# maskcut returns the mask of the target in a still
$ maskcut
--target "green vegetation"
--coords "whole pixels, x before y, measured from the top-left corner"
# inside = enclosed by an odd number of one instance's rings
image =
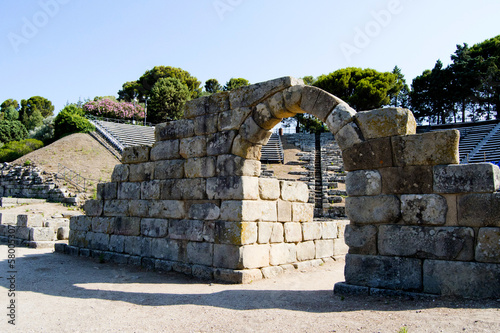
[[[14,120],[0,120],[0,142],[5,143],[12,141],[18,141],[26,139],[28,137],[28,133],[24,125],[20,121]]]
[[[39,148],[43,147],[43,142],[33,139],[28,139],[20,141],[13,141],[9,142],[3,146],[0,150],[0,162],[10,162],[27,154]]]
[[[59,112],[54,121],[54,135],[57,139],[69,134],[81,132],[86,133],[92,132],[95,128],[84,116],[83,110],[74,104],[69,104],[64,109]]]
[[[249,81],[243,78],[231,78],[225,85],[222,89],[225,91],[230,91],[238,88],[241,87],[250,85]]]
[[[151,90],[151,100],[149,105],[156,111],[152,114],[148,114],[148,118],[151,122],[156,123],[162,122],[169,119],[180,119],[183,114],[183,108],[185,104],[190,98],[190,92],[187,86],[179,80],[175,78],[160,78]]]
[[[34,96],[26,100],[21,100],[21,107],[19,111],[19,119],[28,130],[32,130],[39,126],[43,125],[43,119],[53,115],[54,107],[51,102],[47,99],[43,97],[39,96]]]

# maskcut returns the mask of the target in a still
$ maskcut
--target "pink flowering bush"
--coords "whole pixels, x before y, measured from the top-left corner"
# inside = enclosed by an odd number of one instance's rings
[[[116,102],[109,99],[100,99],[96,101],[90,101],[84,104],[83,107],[84,112],[98,117],[114,118],[123,119],[143,119],[145,115],[144,108],[140,105],[134,105],[133,103],[125,102]]]

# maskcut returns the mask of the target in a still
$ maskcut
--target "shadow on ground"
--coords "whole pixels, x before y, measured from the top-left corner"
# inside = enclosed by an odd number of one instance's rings
[[[35,250],[24,250],[25,254],[16,259],[16,287],[17,291],[39,293],[59,297],[120,301],[145,306],[196,305],[216,307],[238,310],[279,309],[316,313],[343,312],[364,310],[387,311],[398,311],[427,309],[440,307],[477,309],[498,308],[500,303],[494,300],[484,301],[453,299],[414,299],[406,297],[342,296],[334,295],[332,291],[334,281],[331,282],[331,288],[324,290],[306,290],[308,274],[313,274],[317,276],[322,272],[294,273],[283,275],[277,280],[263,280],[247,285],[233,285],[213,283],[196,279],[176,273],[165,273],[146,271],[139,268],[98,262],[94,259],[77,257],[56,253],[39,253]],[[2,287],[7,287],[7,260],[0,260],[0,279]],[[1,256],[8,252],[6,245],[0,245]]]

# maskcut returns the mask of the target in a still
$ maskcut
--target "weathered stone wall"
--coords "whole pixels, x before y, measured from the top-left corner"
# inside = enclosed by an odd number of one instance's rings
[[[347,194],[346,211],[351,221],[346,237],[349,247],[345,271],[346,282],[336,286],[336,292],[354,292],[375,293],[385,290],[479,297],[500,297],[500,197],[497,192],[500,186],[500,168],[489,164],[458,165],[458,131],[444,131],[415,135],[415,119],[409,110],[397,108],[381,109],[357,113],[344,102],[332,95],[291,78],[282,78],[190,101],[186,106],[184,119],[156,127],[156,142],[153,148],[135,147],[125,151],[122,164],[115,167],[112,182],[99,187],[99,198],[86,204],[86,215],[71,220],[70,245],[64,251],[85,255],[102,256],[119,262],[138,263],[148,267],[172,269],[203,277],[214,277],[237,282],[245,282],[278,273],[291,263],[334,256],[339,232],[334,224],[314,223],[305,185],[259,179],[261,146],[267,142],[272,128],[284,118],[300,113],[310,113],[326,123],[340,147],[347,176]]]

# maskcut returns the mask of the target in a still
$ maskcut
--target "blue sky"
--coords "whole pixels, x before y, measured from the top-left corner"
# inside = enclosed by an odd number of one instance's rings
[[[500,0],[455,1],[401,0],[364,0],[348,1],[326,0],[142,0],[101,1],[91,0],[30,0],[16,1],[0,0],[0,103],[9,98],[20,100],[39,95],[53,101],[56,114],[66,103],[106,95],[116,95],[123,83],[137,79],[147,70],[160,65],[179,67],[189,72],[203,83],[208,79],[216,78],[222,85],[232,77],[243,77],[254,83],[288,75],[298,77],[309,75],[318,76],[349,66],[391,71],[396,64],[401,68],[408,82],[425,70],[433,67],[438,58],[447,64],[457,44],[467,43],[471,45],[500,34]]]

